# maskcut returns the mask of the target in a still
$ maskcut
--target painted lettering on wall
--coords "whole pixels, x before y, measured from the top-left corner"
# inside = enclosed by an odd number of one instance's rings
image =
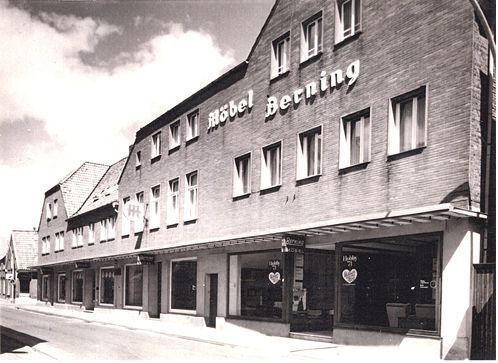
[[[233,120],[236,116],[241,117],[244,115],[247,110],[249,113],[253,106],[253,91],[249,90],[246,98],[241,99],[238,103],[234,102],[233,100],[221,107],[209,113],[208,118],[208,132],[214,129],[220,125],[224,125],[227,120]]]

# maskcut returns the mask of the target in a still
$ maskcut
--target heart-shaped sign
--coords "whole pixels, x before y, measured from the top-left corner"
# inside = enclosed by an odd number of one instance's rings
[[[270,272],[268,276],[269,279],[272,284],[275,284],[279,282],[281,277],[281,276],[279,272]]]
[[[355,281],[357,277],[358,273],[356,269],[352,269],[350,270],[346,269],[342,271],[342,275],[343,279],[348,283],[351,283]]]

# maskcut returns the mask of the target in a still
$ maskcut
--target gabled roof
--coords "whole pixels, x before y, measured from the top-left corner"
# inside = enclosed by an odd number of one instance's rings
[[[77,212],[70,216],[72,217],[83,214],[109,204],[118,200],[118,180],[124,167],[127,158],[124,158],[110,166],[97,185]]]
[[[109,166],[90,162],[86,162],[62,179],[59,183],[63,197],[67,215],[70,216],[77,212],[106,172],[109,168]]]
[[[11,236],[11,240],[12,246],[14,250],[15,259],[18,270],[28,269],[28,266],[32,266],[37,264],[38,246],[38,235],[37,231],[29,231],[13,230]]]

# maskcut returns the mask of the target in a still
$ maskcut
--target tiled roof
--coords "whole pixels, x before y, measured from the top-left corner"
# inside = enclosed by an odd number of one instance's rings
[[[12,240],[14,247],[16,259],[17,267],[19,269],[27,269],[29,266],[33,266],[37,264],[38,244],[38,235],[37,231],[12,231]]]
[[[66,210],[68,216],[72,216],[81,206],[109,168],[109,166],[90,162],[85,162],[77,169],[64,178],[59,184],[63,195],[64,203]]]
[[[98,184],[82,206],[73,216],[80,215],[118,200],[118,180],[125,164],[127,158],[123,158],[123,159],[112,165],[109,168]]]

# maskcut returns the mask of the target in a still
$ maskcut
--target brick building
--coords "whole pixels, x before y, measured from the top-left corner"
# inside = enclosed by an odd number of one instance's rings
[[[427,1],[322,0],[318,1],[277,1],[245,61],[139,130],[119,177],[117,197],[106,200],[108,218],[119,201],[115,235],[96,241],[87,232],[94,223],[85,217],[85,207],[68,219],[68,228],[82,228],[81,248],[39,257],[44,279],[53,279],[60,274],[74,276],[63,285],[65,290],[78,288],[78,299],[85,307],[98,311],[142,314],[169,322],[207,325],[222,329],[246,328],[282,336],[321,335],[339,343],[386,344],[436,357],[461,358],[469,357],[472,322],[471,310],[474,272],[471,265],[494,255],[494,232],[487,229],[489,201],[494,199],[489,175],[494,158],[485,139],[496,114],[489,112],[490,85],[494,85],[487,41],[469,0]],[[40,229],[40,241],[48,233]]]

